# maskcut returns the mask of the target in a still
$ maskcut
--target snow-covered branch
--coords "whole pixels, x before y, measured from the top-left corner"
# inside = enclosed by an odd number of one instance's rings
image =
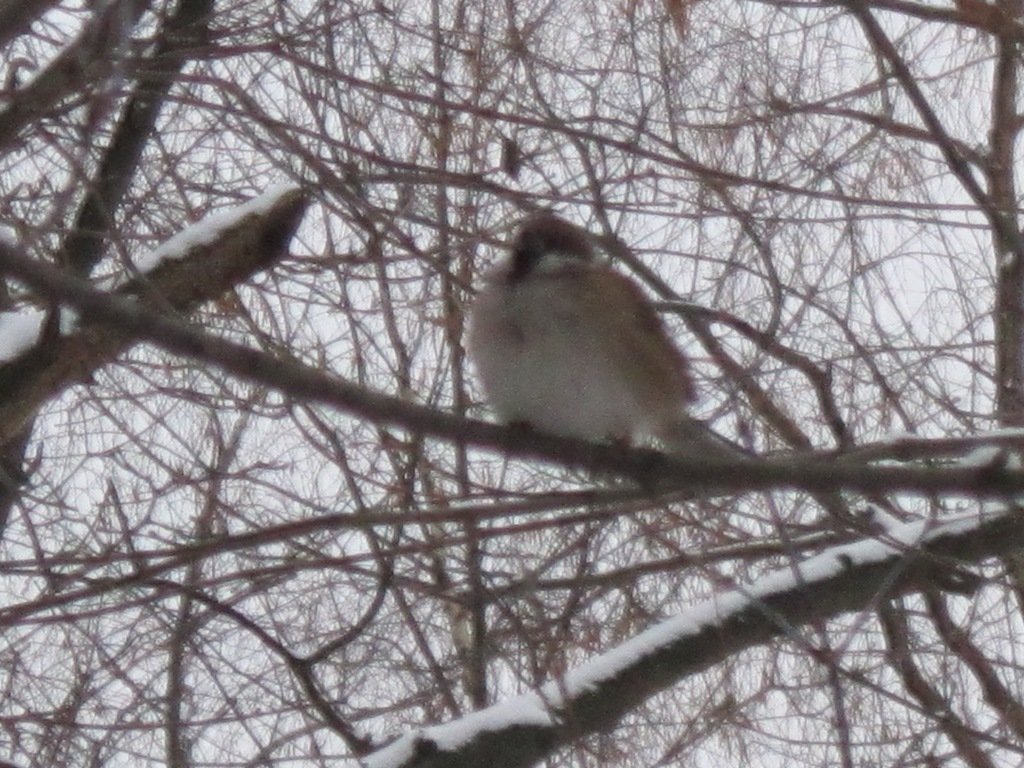
[[[949,573],[951,563],[972,563],[1008,552],[1024,544],[1024,517],[1013,511],[984,515],[963,515],[943,521],[905,524],[890,528],[884,536],[830,549],[799,564],[769,573],[753,584],[720,594],[663,622],[536,690],[447,723],[410,731],[363,761],[367,768],[462,768],[479,765],[501,768],[532,765],[550,753],[590,733],[605,731],[647,698],[735,654],[781,636],[796,637],[800,626],[864,608],[899,594],[934,587]]]
[[[185,313],[216,297],[270,265],[284,254],[307,205],[305,195],[297,188],[275,188],[249,202],[225,212],[217,212],[189,227],[140,260],[137,266],[138,275],[108,295],[136,305],[146,303],[138,299],[151,295],[159,304]],[[60,394],[66,387],[85,378],[135,340],[135,334],[115,324],[66,323],[62,333],[41,338],[45,314],[39,310],[0,314],[0,436],[1,444],[16,434],[44,402]],[[31,266],[32,271],[45,271],[45,265],[18,256],[11,244],[0,243],[1,258],[16,259]]]

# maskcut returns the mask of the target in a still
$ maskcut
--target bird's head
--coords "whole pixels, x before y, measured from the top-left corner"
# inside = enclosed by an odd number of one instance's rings
[[[591,261],[594,253],[585,230],[551,213],[545,212],[531,215],[521,226],[512,244],[512,260],[509,278],[513,281],[519,280],[538,270],[561,265],[570,260]]]

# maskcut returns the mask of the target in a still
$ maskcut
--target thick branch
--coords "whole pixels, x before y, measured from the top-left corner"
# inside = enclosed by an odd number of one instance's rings
[[[30,27],[32,21],[41,16],[58,4],[59,0],[1,0],[0,5],[0,45],[5,45]]]
[[[57,258],[87,276],[101,257],[115,211],[121,204],[169,89],[198,42],[204,37],[213,0],[180,0],[172,17],[166,23],[155,51],[142,69],[131,97],[127,100],[92,182],[88,186],[70,231]],[[62,53],[0,112],[0,148],[16,141],[21,128],[48,112],[54,105],[101,79],[109,78],[123,62],[112,53],[121,46],[147,5],[143,0],[126,0],[110,3]],[[22,429],[7,433],[0,422],[0,530],[6,521],[19,477],[24,474],[24,452],[31,426],[31,412],[22,421]],[[44,332],[48,351],[57,352],[64,346],[59,336],[59,316],[54,313]],[[36,13],[45,10],[46,3],[22,3]],[[11,9],[0,6],[0,18],[13,15]],[[16,16],[13,20],[28,23],[27,17]],[[0,394],[3,390],[3,371],[0,370]],[[50,383],[60,387],[60,380]]]
[[[62,260],[82,275],[88,275],[100,258],[115,208],[120,205],[168,93],[182,67],[205,37],[213,0],[179,0],[173,16],[167,21],[154,56],[148,61],[122,113],[111,143],[106,150],[94,184],[83,200],[71,233],[63,247]]]
[[[869,609],[879,599],[928,587],[944,562],[978,562],[1024,544],[1024,518],[1015,512],[973,526],[962,519],[924,535],[917,550],[870,541],[835,548],[797,566],[771,573],[752,586],[717,596],[648,631],[541,690],[470,715],[458,721],[406,735],[365,762],[371,768],[463,768],[476,765],[503,768],[529,766],[587,734],[606,731],[651,696],[738,653],[779,637],[796,636],[798,627],[849,612]],[[907,525],[892,536],[901,541],[912,529]]]
[[[15,93],[10,95],[10,103],[0,114],[0,148],[7,149],[17,142],[20,131],[49,113],[56,105],[69,98],[83,93],[95,83],[105,80],[126,64],[119,49],[145,9],[145,4],[136,0],[122,0],[110,4],[97,13],[76,39],[40,72]],[[0,30],[3,24],[2,18],[7,9],[0,9]],[[11,5],[31,6],[27,3],[11,3]]]
[[[267,268],[284,253],[308,202],[301,191],[293,190],[282,194],[267,210],[244,217],[220,233],[212,242],[195,244],[185,258],[167,261],[151,273],[132,280],[112,294],[129,306],[139,304],[135,297],[154,297],[150,303],[187,313],[203,302],[214,299],[260,270]],[[0,366],[0,445],[16,437],[45,402],[60,395],[71,385],[90,378],[93,372],[112,359],[137,338],[131,329],[113,324],[92,324],[83,321],[72,333],[60,335]],[[28,258],[18,257],[20,263],[34,271],[60,272]]]
[[[804,453],[757,461],[719,461],[712,458],[684,458],[651,450],[580,441],[458,417],[401,399],[376,393],[309,366],[207,334],[172,317],[146,308],[140,302],[96,290],[92,285],[16,253],[0,244],[0,269],[46,296],[74,305],[91,324],[84,333],[117,340],[102,347],[103,359],[90,361],[93,368],[134,338],[148,340],[167,350],[207,363],[241,378],[276,388],[304,402],[324,404],[360,418],[528,459],[545,459],[566,467],[631,478],[654,491],[688,491],[705,496],[791,488],[813,493],[843,490],[872,494],[906,490],[925,494],[950,493],[1000,498],[1024,491],[1024,471],[1007,467],[998,453],[988,463],[932,467],[874,466],[836,461],[832,454]],[[0,430],[16,429],[18,412],[0,403]],[[65,375],[65,384],[74,378],[74,368]],[[0,431],[0,439],[13,433]]]

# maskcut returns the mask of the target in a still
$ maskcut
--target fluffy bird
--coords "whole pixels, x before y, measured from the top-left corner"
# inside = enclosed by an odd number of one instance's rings
[[[526,218],[512,243],[509,256],[487,275],[469,315],[468,349],[493,410],[507,423],[522,423],[553,434],[593,440],[632,442],[655,438],[674,452],[717,459],[735,459],[746,455],[685,414],[686,405],[696,397],[687,359],[673,342],[655,309],[634,282],[596,259],[586,231],[548,212]]]

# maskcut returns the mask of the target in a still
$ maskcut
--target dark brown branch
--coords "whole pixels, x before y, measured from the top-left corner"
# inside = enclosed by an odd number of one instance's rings
[[[950,709],[946,701],[932,685],[915,662],[913,651],[910,645],[910,632],[902,607],[883,604],[878,613],[888,646],[887,652],[892,665],[899,672],[906,690],[919,702],[921,711],[928,713],[938,724],[942,731],[956,747],[958,755],[972,768],[993,768],[993,762],[980,747],[961,718]]]
[[[100,258],[115,208],[119,206],[151,133],[168,92],[181,68],[206,35],[207,23],[214,0],[180,0],[173,16],[167,21],[154,56],[145,63],[145,69],[123,111],[112,141],[106,150],[93,186],[85,196],[71,233],[64,245],[61,260],[80,274],[88,275]]]
[[[186,258],[166,262],[151,274],[130,281],[114,294],[124,306],[138,306],[139,302],[130,297],[153,296],[157,305],[187,313],[202,303],[216,298],[257,272],[266,268],[283,255],[305,209],[307,202],[303,194],[297,190],[285,194],[265,212],[248,216],[222,233],[214,242],[193,248]],[[94,371],[111,360],[136,338],[130,329],[113,324],[91,324],[84,322],[74,332],[57,336],[0,367],[0,445],[17,437],[43,404],[77,382],[88,380]],[[61,275],[59,271],[31,259],[16,257],[29,270]],[[80,286],[100,296],[84,282]],[[0,246],[7,253],[10,246]],[[49,293],[45,298],[59,298]]]
[[[146,3],[135,0],[123,0],[110,4],[94,17],[75,40],[22,88],[9,95],[10,103],[0,114],[0,148],[8,148],[16,142],[20,131],[51,112],[55,106],[73,96],[79,96],[94,85],[114,75],[119,68],[127,68],[127,63],[117,52],[146,7]],[[4,9],[0,9],[0,29],[3,29]],[[31,5],[16,2],[11,5]]]
[[[17,36],[24,33],[30,26],[33,20],[41,16],[58,4],[60,0],[1,0],[0,5],[0,45],[4,45]]]
[[[91,324],[78,336],[84,349],[96,349],[87,360],[93,367],[106,360],[134,338],[150,341],[165,349],[203,362],[242,378],[282,390],[299,400],[327,405],[360,418],[487,449],[506,452],[519,458],[549,460],[566,467],[631,478],[654,491],[687,491],[708,495],[784,489],[804,490],[813,493],[825,491],[951,493],[1000,498],[1024,491],[1024,471],[1009,468],[999,459],[981,466],[920,467],[874,466],[836,462],[830,454],[805,453],[758,461],[726,462],[703,458],[683,458],[649,450],[574,440],[457,417],[401,399],[376,393],[311,367],[213,336],[122,296],[108,294],[61,271],[22,256],[0,244],[0,269],[45,296],[72,304]],[[64,374],[63,386],[72,381],[83,356],[74,343],[65,350],[68,355],[77,354],[77,359],[57,366]],[[19,409],[0,404],[0,430],[17,429]],[[46,397],[62,388],[49,386]]]
[[[102,255],[115,211],[121,204],[171,85],[198,41],[203,39],[213,0],[180,0],[173,16],[166,23],[158,45],[128,99],[91,184],[83,192],[82,200],[69,235],[64,241],[58,259],[84,276],[89,274]],[[140,17],[147,4],[141,0],[126,0],[109,5],[62,54],[0,113],[0,147],[15,140],[22,127],[46,112],[55,104],[94,81],[113,75],[116,65],[111,54]],[[24,449],[34,412],[25,412],[21,428],[9,434],[0,422],[0,500],[0,523],[5,522],[16,494],[6,476],[24,474]],[[43,332],[42,353],[59,353],[63,345],[59,336],[60,315],[53,312]],[[4,392],[3,373],[0,369],[0,392]]]

